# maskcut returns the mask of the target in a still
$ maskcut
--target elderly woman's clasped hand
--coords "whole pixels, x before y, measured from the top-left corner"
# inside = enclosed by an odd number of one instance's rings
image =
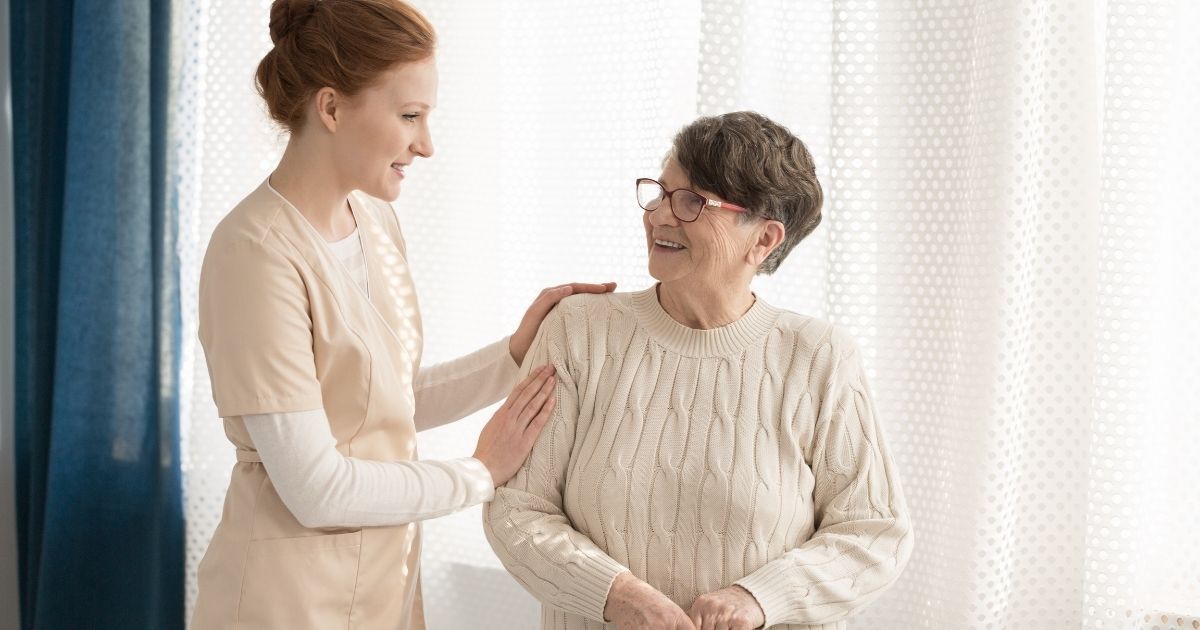
[[[699,597],[693,603],[688,613],[697,630],[750,630],[762,627],[765,623],[764,613],[758,603],[751,594],[740,586],[734,585]]]
[[[765,622],[763,611],[750,593],[738,586],[733,586],[698,597],[687,612],[652,586],[627,572],[618,576],[612,586],[609,598],[604,610],[605,616],[621,630],[751,630],[761,627]]]

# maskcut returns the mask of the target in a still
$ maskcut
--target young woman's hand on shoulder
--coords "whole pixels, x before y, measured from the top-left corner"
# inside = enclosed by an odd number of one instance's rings
[[[617,285],[614,281],[600,284],[588,283],[573,283],[547,288],[542,291],[528,309],[518,327],[511,337],[509,345],[510,354],[516,363],[520,365],[533,341],[544,318],[557,303],[568,296],[579,293],[605,293],[613,291]]]
[[[490,473],[495,487],[501,486],[514,476],[521,467],[550,416],[555,405],[554,389],[557,381],[554,366],[546,365],[532,370],[526,379],[517,385],[509,396],[481,431],[474,457],[483,463]]]

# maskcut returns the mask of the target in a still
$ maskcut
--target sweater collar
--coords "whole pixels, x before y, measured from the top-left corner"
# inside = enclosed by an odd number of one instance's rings
[[[657,284],[647,289],[632,294],[632,303],[639,322],[654,340],[664,347],[685,356],[700,357],[718,356],[735,354],[745,349],[766,334],[778,318],[780,311],[757,296],[755,302],[747,312],[734,322],[721,327],[705,330],[691,328],[676,321],[663,309],[658,299]]]

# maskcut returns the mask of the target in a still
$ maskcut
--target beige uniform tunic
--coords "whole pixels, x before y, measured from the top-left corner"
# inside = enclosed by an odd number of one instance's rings
[[[228,437],[238,450],[221,520],[198,571],[199,591],[192,628],[381,629],[421,629],[424,625],[418,569],[420,530],[417,524],[370,528],[310,529],[300,524],[280,499],[256,453],[241,416],[324,409],[339,450],[344,456],[376,460],[414,460],[416,430],[462,417],[502,397],[515,379],[516,365],[500,380],[493,371],[488,382],[470,382],[470,371],[424,388],[418,373],[422,348],[422,328],[400,227],[389,204],[357,192],[349,200],[359,228],[368,269],[369,298],[304,217],[264,182],[229,214],[214,231],[202,268],[199,305],[200,337],[207,359],[214,398]]]

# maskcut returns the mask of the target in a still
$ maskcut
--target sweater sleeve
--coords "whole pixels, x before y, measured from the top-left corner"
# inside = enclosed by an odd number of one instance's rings
[[[438,461],[375,461],[347,457],[338,452],[324,409],[312,411],[248,415],[243,420],[271,481],[283,502],[302,525],[310,528],[380,526],[404,524],[441,516],[490,500],[494,494],[491,474],[482,463],[473,458]]]
[[[521,370],[521,379],[535,366],[553,363],[557,371],[556,404],[552,417],[540,436],[530,456],[515,477],[496,491],[495,499],[483,509],[484,531],[493,549],[510,573],[533,595],[543,603],[600,623],[609,590],[616,577],[627,569],[600,549],[590,538],[576,530],[564,512],[563,498],[567,469],[575,439],[580,397],[566,354],[566,332],[560,306],[552,311],[543,323]]]
[[[416,406],[414,421],[418,432],[455,421],[504,398],[517,382],[518,367],[508,350],[509,336],[475,352],[456,359],[420,369],[414,383]]]
[[[835,363],[816,421],[810,461],[815,480],[813,495],[816,530],[810,539],[737,582],[754,596],[765,613],[767,628],[775,624],[821,625],[850,617],[883,593],[898,577],[912,552],[914,536],[895,468],[876,417],[858,349],[853,348]]]

